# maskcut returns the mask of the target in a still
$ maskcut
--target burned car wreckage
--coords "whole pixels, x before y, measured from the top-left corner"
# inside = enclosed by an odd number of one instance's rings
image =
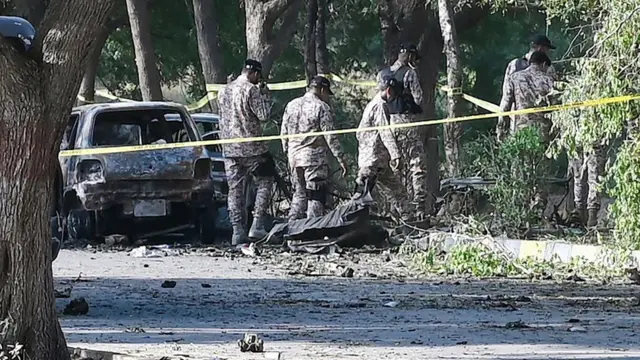
[[[213,164],[208,152],[203,146],[184,146],[163,149],[93,154],[91,149],[198,141],[202,139],[194,121],[182,105],[159,102],[126,102],[89,105],[74,108],[68,122],[60,150],[88,150],[82,154],[59,157],[60,171],[56,180],[56,200],[52,218],[53,239],[62,240],[66,235],[73,239],[95,240],[111,234],[124,234],[131,238],[150,236],[158,232],[191,231],[201,242],[209,242],[213,240],[215,229],[214,219],[218,207],[214,199],[216,173],[218,182],[223,183],[222,175],[224,170]]]

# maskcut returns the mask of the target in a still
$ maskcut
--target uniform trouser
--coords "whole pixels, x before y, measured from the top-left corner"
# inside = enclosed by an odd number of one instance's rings
[[[228,208],[230,216],[230,221],[232,225],[241,226],[245,224],[244,214],[246,195],[244,192],[244,183],[248,176],[254,176],[256,187],[256,196],[253,217],[260,217],[266,214],[270,199],[274,180],[272,176],[263,176],[263,167],[267,160],[262,156],[252,156],[250,157],[229,157],[225,158],[225,169],[229,188],[228,197]]]
[[[408,164],[408,175],[404,174],[403,179],[410,178],[407,182],[406,190],[418,212],[424,212],[426,209],[426,202],[428,194],[427,184],[426,161],[426,155],[418,127],[407,128],[394,130],[394,134],[396,138],[397,144],[401,153],[404,164]],[[400,123],[409,123],[414,121],[414,115],[397,115],[391,115],[391,123],[395,124]]]
[[[298,167],[292,169],[292,184],[294,188],[294,192],[289,214],[289,218],[293,220],[308,217],[317,217],[323,215],[327,196],[326,191],[326,185],[329,174],[329,166],[325,165]]]
[[[385,204],[389,205],[391,213],[399,218],[406,220],[411,219],[411,211],[408,205],[409,203],[407,195],[400,179],[389,167],[364,167],[359,169],[357,178],[357,182],[363,186],[365,178],[370,184],[375,182],[375,192],[372,194],[379,206]]]
[[[576,157],[570,160],[569,165],[572,174],[574,185],[574,201],[576,209],[600,209],[601,196],[598,190],[598,177],[603,174],[606,161],[605,147],[599,146],[594,148],[592,153],[581,153]]]

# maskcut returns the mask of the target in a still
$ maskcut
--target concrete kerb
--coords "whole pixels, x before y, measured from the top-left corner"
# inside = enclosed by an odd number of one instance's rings
[[[525,259],[530,258],[549,261],[554,259],[558,259],[562,262],[566,263],[572,261],[572,259],[581,258],[587,261],[606,266],[613,265],[611,260],[612,254],[610,250],[602,246],[590,245],[574,244],[559,240],[549,241],[520,240],[516,239],[485,237],[474,237],[462,234],[451,233],[435,231],[429,233],[428,237],[423,238],[416,243],[417,247],[424,250],[434,246],[439,247],[446,251],[457,246],[472,243],[481,243],[491,248],[498,250],[513,259]],[[633,265],[636,266],[640,263],[640,251],[634,251],[631,255]]]
[[[69,347],[69,351],[72,359],[77,359],[81,360],[85,359],[98,360],[143,360],[142,358],[136,357],[129,355],[114,353],[113,352],[96,350],[78,348],[74,347]]]

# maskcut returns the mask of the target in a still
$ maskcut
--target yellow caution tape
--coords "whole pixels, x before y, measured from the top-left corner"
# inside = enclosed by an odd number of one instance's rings
[[[434,120],[429,120],[410,123],[394,124],[373,127],[344,129],[300,134],[278,135],[247,138],[226,139],[163,144],[112,147],[70,150],[61,151],[58,157],[67,157],[81,155],[95,155],[117,153],[158,150],[224,144],[251,142],[267,141],[287,139],[310,136],[310,135],[321,136],[339,134],[344,134],[368,131],[376,131],[432,125],[492,118],[503,116],[521,115],[544,112],[550,112],[585,107],[589,107],[617,103],[628,102],[636,100],[640,100],[640,94],[605,98],[567,104],[500,112]]]

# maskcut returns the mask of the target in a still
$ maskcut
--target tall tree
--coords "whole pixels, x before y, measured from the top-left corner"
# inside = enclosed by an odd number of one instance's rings
[[[92,49],[89,56],[86,66],[80,89],[80,104],[91,103],[95,101],[95,83],[100,61],[101,52],[108,38],[115,28],[105,25],[100,28],[97,36],[92,45]]]
[[[163,99],[160,74],[157,65],[157,58],[154,49],[151,35],[150,18],[146,0],[126,0],[129,19],[136,57],[136,63],[138,71],[139,84],[143,100],[146,101],[162,101]]]
[[[205,83],[210,84],[216,83],[220,84],[226,82],[226,75],[224,71],[224,59],[220,43],[220,34],[217,2],[213,0],[193,0],[193,6],[198,48]],[[216,101],[212,101],[212,106],[215,106]]]
[[[318,14],[318,0],[307,0],[307,22],[305,26],[305,35],[304,40],[305,44],[304,48],[304,52],[305,74],[308,82],[313,76],[317,75],[316,50],[316,29]]]
[[[88,55],[101,27],[105,24],[109,12],[115,0],[48,0],[44,1],[20,1],[39,11],[26,13],[38,32],[35,49],[25,55],[0,37],[0,68],[2,72],[0,79],[0,130],[4,135],[0,150],[4,155],[0,161],[0,212],[4,215],[0,226],[0,304],[0,344],[5,345],[19,343],[24,345],[25,357],[32,360],[66,360],[70,358],[61,328],[56,315],[53,283],[49,212],[53,203],[53,182],[58,165],[57,155],[64,128],[77,95]]]
[[[247,57],[260,61],[263,67],[263,74],[268,75],[272,67],[274,62],[282,53],[291,41],[295,33],[298,16],[304,2],[301,0],[245,0],[244,4],[246,16],[246,27]],[[279,22],[279,26],[275,25]]]
[[[330,69],[329,56],[326,37],[327,30],[326,30],[328,15],[328,9],[327,0],[317,0],[317,13],[316,36],[315,42],[316,44],[316,55],[317,71],[321,74],[330,74]]]
[[[447,80],[449,89],[447,108],[449,117],[454,118],[462,115],[462,101],[461,90],[463,77],[462,68],[460,61],[460,50],[456,28],[453,19],[453,9],[449,0],[438,0],[438,11],[441,31],[444,42],[444,51],[446,55],[447,63]],[[455,177],[460,175],[461,138],[463,130],[461,123],[456,122],[444,124],[444,145],[448,175]]]

